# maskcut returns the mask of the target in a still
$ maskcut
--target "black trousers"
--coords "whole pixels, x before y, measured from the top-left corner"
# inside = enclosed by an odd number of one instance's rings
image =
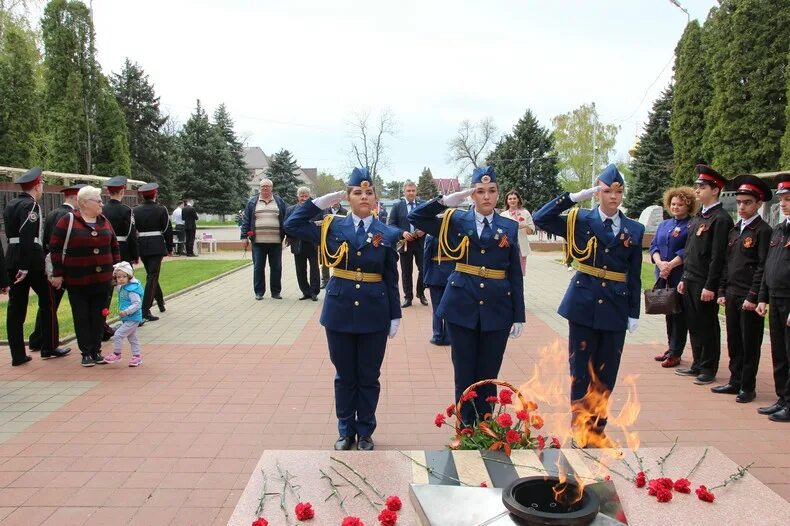
[[[14,285],[16,270],[9,271],[11,285],[9,289],[9,296],[6,322],[9,346],[13,363],[20,363],[25,360],[26,354],[23,328],[26,317],[30,291],[31,287],[38,297],[38,308],[46,315],[41,327],[41,351],[50,351],[57,347],[54,335],[54,325],[56,321],[56,316],[52,307],[53,303],[52,291],[43,269],[37,271],[31,270],[23,281]]]
[[[76,289],[69,290],[69,297],[78,345],[81,353],[88,356],[100,353],[105,320],[101,312],[106,307],[107,291],[107,286],[96,286],[95,289],[86,290]]]
[[[318,295],[320,291],[320,283],[317,251],[306,255],[300,254],[294,254],[294,259],[296,275],[299,288],[303,295]],[[308,278],[308,262],[309,264],[309,281]]]
[[[410,300],[414,298],[413,273],[413,267],[416,262],[418,274],[416,288],[417,294],[420,298],[424,296],[424,287],[422,274],[423,262],[423,254],[424,252],[422,243],[416,242],[408,242],[405,246],[407,250],[400,252],[399,256],[402,276],[402,286],[405,299]]]
[[[65,292],[64,288],[55,289],[50,284],[51,293],[53,302],[52,309],[55,312],[54,323],[49,314],[50,313],[44,311],[39,307],[37,314],[34,330],[29,339],[29,346],[32,351],[34,349],[39,350],[42,348],[43,338],[42,328],[44,324],[51,324],[52,330],[52,337],[55,343],[55,346],[59,345],[59,322],[57,316],[57,312]]]
[[[175,239],[176,243],[175,250],[177,255],[183,255],[184,253],[185,234],[185,230],[183,225],[176,225],[174,228]]]
[[[685,292],[683,296],[683,306],[690,337],[693,357],[691,368],[705,374],[716,375],[718,369],[721,351],[720,334],[720,327],[718,317],[718,305],[715,300],[702,303],[700,296],[705,284],[685,280]]]
[[[755,390],[756,380],[760,357],[764,331],[764,318],[760,317],[755,311],[746,311],[741,308],[746,297],[741,295],[727,294],[725,308],[730,377],[729,383],[740,387],[743,391],[750,392]]]
[[[330,268],[325,266],[321,266],[321,284],[325,286],[328,282],[330,278]]]
[[[774,382],[777,396],[784,401],[785,405],[790,406],[790,329],[787,325],[787,320],[790,313],[790,298],[783,298],[771,296],[769,300],[769,320]]]
[[[194,246],[196,234],[196,229],[189,228],[191,229],[185,229],[186,239],[186,251],[187,255],[194,255]]]
[[[681,357],[685,348],[687,341],[687,337],[688,331],[685,316],[685,312],[682,311],[677,314],[665,316],[668,341],[668,349],[672,357]]]
[[[158,304],[163,305],[163,296],[159,284],[159,278],[163,256],[157,255],[155,256],[142,256],[141,260],[147,273],[144,291],[143,306],[143,315],[149,315],[155,298]]]

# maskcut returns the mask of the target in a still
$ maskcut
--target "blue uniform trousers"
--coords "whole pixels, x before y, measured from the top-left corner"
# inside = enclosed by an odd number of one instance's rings
[[[590,386],[591,378],[590,367],[597,378],[594,388],[611,392],[614,388],[621,358],[626,332],[620,331],[597,330],[574,322],[569,322],[569,353],[570,372],[572,377],[571,392],[571,402],[582,400]],[[597,426],[601,431],[606,424],[605,415],[601,415]]]
[[[388,330],[361,334],[335,331],[326,327],[326,334],[331,361],[337,370],[334,383],[336,413],[338,420],[338,428],[340,436],[352,436],[371,437],[376,427],[375,413],[380,393],[379,375],[385,352]]]
[[[436,343],[446,345],[450,343],[449,334],[444,319],[437,315],[437,310],[441,301],[445,288],[444,286],[430,285],[429,288],[431,299],[433,316],[432,321],[432,327],[433,333],[432,338]]]
[[[473,330],[450,322],[445,322],[452,345],[452,350],[451,354],[454,371],[456,401],[460,399],[462,394],[470,385],[481,380],[497,378],[502,362],[509,333],[509,329],[505,329],[490,331],[482,331],[479,323]],[[473,401],[463,404],[461,415],[464,425],[470,425],[477,420],[482,419],[483,415],[491,410],[491,404],[485,401],[486,397],[498,395],[496,385],[487,385],[475,389],[478,395]]]

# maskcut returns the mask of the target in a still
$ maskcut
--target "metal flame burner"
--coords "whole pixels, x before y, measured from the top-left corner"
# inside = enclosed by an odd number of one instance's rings
[[[554,487],[559,484],[559,477],[542,477],[538,476],[517,479],[501,492],[503,504],[520,523],[527,525],[553,526],[558,525],[565,526],[588,525],[595,519],[599,511],[600,502],[598,496],[590,491],[582,491],[582,497],[578,502],[568,505],[562,503],[555,500]],[[567,494],[574,497],[578,496],[580,489],[578,485],[568,479],[566,490]]]

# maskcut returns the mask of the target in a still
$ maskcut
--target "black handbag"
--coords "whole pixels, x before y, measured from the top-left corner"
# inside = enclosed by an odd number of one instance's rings
[[[644,290],[645,310],[646,314],[667,315],[679,314],[682,310],[680,295],[675,288],[668,286],[668,280],[665,288],[658,288],[659,281],[656,281],[653,288]]]

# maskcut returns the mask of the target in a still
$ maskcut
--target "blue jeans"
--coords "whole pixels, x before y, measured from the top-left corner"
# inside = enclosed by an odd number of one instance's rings
[[[279,295],[281,291],[282,257],[282,245],[275,243],[252,243],[253,272],[253,286],[255,295],[263,295],[266,291],[265,266],[268,257],[270,271],[270,287],[272,295]]]

